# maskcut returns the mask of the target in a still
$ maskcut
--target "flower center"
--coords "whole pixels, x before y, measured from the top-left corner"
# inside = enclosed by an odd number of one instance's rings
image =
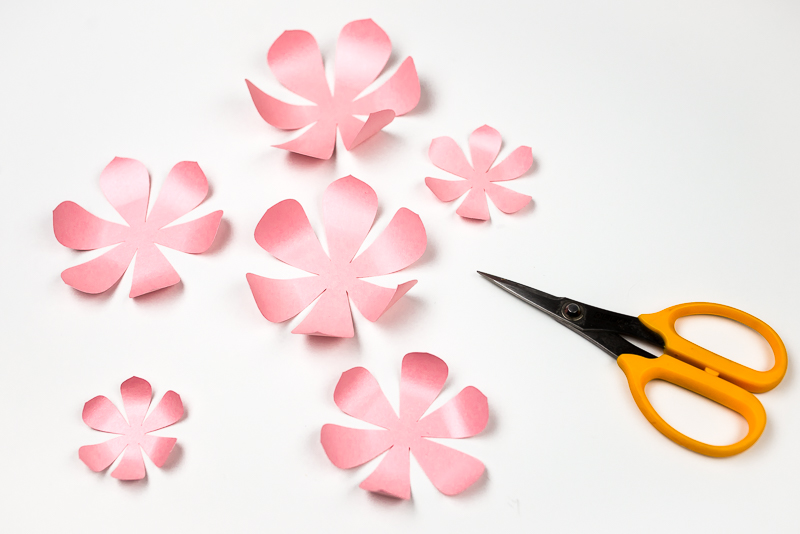
[[[129,243],[139,248],[148,244],[154,243],[159,229],[149,222],[144,222],[131,227],[131,230],[126,240]]]
[[[352,286],[356,279],[352,265],[349,261],[340,261],[330,260],[325,268],[320,274],[324,279],[328,289],[337,290],[347,290]]]
[[[133,444],[142,443],[145,433],[142,426],[140,425],[137,426],[131,425],[128,432],[124,435],[127,439],[128,444]]]
[[[391,431],[393,440],[396,446],[410,447],[412,443],[421,437],[418,427],[418,422],[413,420],[401,419],[395,427]]]

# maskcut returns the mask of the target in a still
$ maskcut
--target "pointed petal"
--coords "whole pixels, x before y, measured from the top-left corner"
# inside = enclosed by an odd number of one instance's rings
[[[452,138],[448,137],[439,137],[432,140],[429,150],[429,157],[432,163],[439,168],[453,174],[466,179],[470,179],[475,173],[465,157],[463,152]]]
[[[321,119],[309,129],[296,138],[285,143],[274,146],[285,150],[307,156],[325,160],[330,159],[333,154],[336,138],[336,123],[330,119]]]
[[[492,200],[495,205],[502,211],[509,214],[517,212],[525,206],[532,200],[531,196],[525,195],[514,191],[505,187],[490,183],[486,188],[486,193]]]
[[[285,263],[318,275],[330,261],[321,246],[315,234],[301,205],[295,200],[288,199],[278,203],[268,209],[259,222],[255,231],[255,241],[268,252]]]
[[[305,318],[291,333],[304,334],[348,338],[354,335],[353,323],[346,292],[342,290],[334,290],[328,289],[322,295],[312,310]]]
[[[193,221],[160,229],[157,235],[156,243],[184,252],[196,254],[204,252],[212,245],[218,230],[223,213],[221,209]]]
[[[408,353],[403,359],[401,373],[400,396],[400,419],[407,421],[417,421],[434,401],[445,383],[448,373],[448,368],[444,361],[437,357],[428,353]]]
[[[201,203],[205,198],[208,192],[208,182],[206,176],[196,162],[184,161],[176,164],[170,171],[160,191],[157,199],[148,218],[148,222],[158,228],[162,227],[187,214]]]
[[[105,442],[97,444],[79,447],[79,457],[82,462],[94,472],[98,472],[102,471],[111,465],[127,446],[127,442],[125,436],[121,436]]]
[[[287,130],[292,130],[304,127],[318,120],[320,115],[319,106],[295,105],[289,104],[276,99],[263,92],[254,85],[249,80],[245,80],[247,84],[252,99],[260,116],[269,124],[280,129]]]
[[[449,447],[424,439],[418,439],[412,446],[412,452],[425,473],[437,489],[445,495],[455,495],[464,491],[481,477],[485,469],[484,464],[473,457]]]
[[[415,285],[418,281],[414,280],[401,284],[394,289],[378,286],[360,279],[357,279],[355,283],[348,289],[348,294],[361,313],[369,320],[373,322],[377,320],[381,315],[393,305]]]
[[[421,220],[417,214],[405,208],[400,208],[381,235],[361,254],[352,263],[356,277],[364,277],[377,276],[392,273],[408,267],[422,256],[426,248],[427,242],[426,232]]]
[[[413,59],[409,56],[403,62],[396,72],[381,86],[374,91],[355,101],[351,109],[354,114],[364,115],[379,110],[393,110],[396,116],[400,116],[412,110],[418,104],[421,92],[419,80]]]
[[[356,367],[342,373],[334,392],[334,400],[337,406],[345,413],[363,421],[388,429],[393,428],[398,421],[397,416],[382,391],[377,381],[369,371],[362,367]]]
[[[475,171],[482,174],[487,172],[499,153],[502,142],[501,137],[498,131],[488,125],[484,125],[477,129],[470,135],[469,142],[473,167]]]
[[[392,443],[390,432],[383,430],[370,430],[349,428],[331,424],[327,424],[322,427],[320,440],[327,456],[336,467],[347,469],[366,463],[391,447]]]
[[[122,244],[112,249],[95,259],[63,271],[61,275],[63,281],[70,286],[85,293],[96,294],[106,291],[118,281],[127,269],[136,251],[135,247],[127,244]]]
[[[330,184],[325,191],[323,198],[323,217],[326,235],[331,259],[335,262],[349,262],[356,253],[367,235],[373,223],[377,212],[378,202],[376,192],[368,185],[352,176],[348,176],[337,180]]]
[[[410,457],[408,447],[394,446],[389,451],[372,474],[359,485],[362,489],[406,500],[410,498]]]
[[[391,110],[382,110],[370,114],[366,123],[352,116],[346,118],[341,120],[338,125],[346,150],[351,150],[379,132],[394,120],[396,114]]]
[[[335,96],[344,100],[351,101],[376,79],[386,65],[391,53],[391,43],[387,34],[371,19],[364,19],[348,23],[342,30],[338,39],[336,52],[335,73]]]
[[[300,30],[284,31],[269,49],[267,58],[270,68],[282,85],[299,95],[318,104],[324,103],[330,100],[331,94],[325,76],[321,54],[316,41],[310,33]]]
[[[111,476],[120,480],[138,480],[143,479],[146,475],[145,466],[140,447],[138,444],[132,444],[126,448],[120,463],[111,474]]]
[[[441,438],[464,438],[473,436],[481,432],[486,426],[488,419],[488,400],[478,389],[470,386],[463,389],[459,394],[444,405],[420,421],[418,428],[422,436]]]
[[[467,180],[444,180],[430,177],[426,177],[425,182],[431,191],[442,201],[447,202],[457,199],[472,187],[471,182]]]
[[[177,438],[172,438],[156,436],[145,435],[142,440],[141,446],[153,462],[158,467],[162,467],[173,449],[177,441]]]
[[[53,213],[53,228],[56,239],[64,246],[77,250],[92,250],[123,242],[130,231],[128,227],[100,219],[73,202],[67,201],[58,205]]]
[[[318,276],[306,277],[294,279],[280,280],[271,279],[248,273],[247,279],[258,307],[264,317],[271,322],[277,323],[285,321],[295,316],[311,304],[326,288],[324,281]]]
[[[132,226],[144,222],[146,216],[149,196],[150,182],[149,175],[144,165],[140,162],[133,159],[116,157],[103,170],[100,177],[100,186],[107,199],[128,224]]]
[[[150,404],[152,397],[152,389],[149,383],[145,380],[134,376],[122,383],[120,389],[124,407],[130,426],[135,427],[141,426]]]
[[[98,396],[85,403],[82,414],[83,421],[90,427],[96,430],[117,434],[125,434],[129,428],[128,424],[117,408],[109,399],[104,396]]]
[[[521,176],[528,171],[533,164],[532,148],[525,146],[521,146],[516,149],[506,158],[496,166],[489,170],[488,174],[490,182],[505,181],[515,179]]]
[[[486,197],[483,188],[472,188],[456,212],[459,215],[466,218],[481,220],[489,220],[490,218]]]
[[[177,422],[183,417],[184,409],[182,401],[179,395],[175,392],[170,390],[166,392],[161,400],[154,410],[149,415],[145,421],[142,428],[143,432],[148,433],[171,425]],[[149,456],[153,457],[148,453]]]
[[[161,251],[153,244],[147,244],[139,248],[137,252],[131,290],[128,296],[132,298],[176,284],[180,281],[180,277]]]

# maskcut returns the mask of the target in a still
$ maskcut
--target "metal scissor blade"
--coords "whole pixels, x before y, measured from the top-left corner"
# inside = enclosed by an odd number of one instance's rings
[[[560,309],[562,298],[553,296],[549,294],[510,280],[479,271],[476,272],[497,286],[527,303],[550,315],[561,323]]]

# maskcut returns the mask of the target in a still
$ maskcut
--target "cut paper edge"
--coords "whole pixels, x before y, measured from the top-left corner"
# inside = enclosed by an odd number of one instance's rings
[[[353,140],[348,145],[343,136],[343,140],[346,150],[350,151],[354,148],[378,133],[392,122],[396,116],[394,110],[387,109],[370,113],[366,121],[358,132]]]

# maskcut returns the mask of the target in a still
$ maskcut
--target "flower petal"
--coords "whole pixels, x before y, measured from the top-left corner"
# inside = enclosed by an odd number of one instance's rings
[[[348,289],[348,294],[361,313],[369,320],[373,322],[377,320],[381,315],[393,305],[415,285],[418,281],[414,280],[401,284],[394,289],[378,286],[360,279],[357,279],[355,283]]]
[[[410,456],[408,447],[394,446],[389,451],[372,474],[359,485],[362,489],[406,500],[410,498]]]
[[[141,426],[150,404],[152,397],[152,389],[149,383],[145,380],[134,376],[130,378],[122,383],[120,389],[124,407],[130,426],[136,427]]]
[[[79,447],[79,457],[82,462],[94,472],[100,472],[110,466],[127,446],[127,441],[124,436],[120,436],[102,443]]]
[[[252,99],[261,117],[269,124],[280,129],[287,130],[295,130],[306,126],[318,120],[320,115],[319,106],[295,105],[289,104],[276,99],[263,92],[254,85],[249,80],[245,80],[247,84]]]
[[[148,217],[148,222],[157,228],[161,228],[188,213],[200,204],[205,198],[208,192],[208,182],[206,176],[196,162],[184,161],[176,164],[170,171],[161,189],[154,205]]]
[[[287,142],[274,146],[285,150],[307,156],[325,160],[330,159],[334,152],[336,137],[336,122],[330,118],[320,120],[309,129],[296,138]]]
[[[486,188],[486,193],[492,200],[495,205],[502,211],[509,214],[517,212],[525,206],[532,200],[531,196],[525,195],[514,191],[505,187],[490,183]]]
[[[129,426],[125,419],[114,404],[106,396],[98,396],[85,403],[82,414],[83,421],[90,427],[96,430],[117,434],[125,434],[128,430]]]
[[[335,262],[350,262],[363,242],[373,223],[377,212],[378,202],[376,192],[368,185],[352,176],[348,176],[337,180],[330,184],[325,191],[323,198],[323,217],[327,242],[331,259]]]
[[[145,435],[142,440],[141,445],[145,452],[157,467],[162,467],[173,449],[177,441],[177,438],[172,438],[156,436]]]
[[[132,226],[144,222],[146,217],[149,195],[150,183],[148,171],[141,162],[133,159],[116,157],[103,170],[100,177],[100,186],[107,199],[121,216]]]
[[[223,213],[221,209],[193,221],[160,229],[157,235],[156,243],[184,252],[196,254],[204,252],[212,245],[218,230]]]
[[[305,31],[299,30],[286,31],[273,43],[268,52],[267,58],[270,68],[282,85],[299,95],[318,104],[328,102],[332,97],[325,76],[322,58],[317,43],[312,35]]]
[[[441,200],[447,202],[457,199],[472,187],[472,183],[468,180],[444,180],[430,177],[426,177],[425,182],[431,191]]]
[[[336,467],[347,469],[361,465],[376,457],[383,452],[389,449],[393,445],[390,432],[383,430],[354,429],[331,424],[327,424],[322,427],[320,440],[327,456]]]
[[[288,199],[278,203],[268,209],[259,222],[255,231],[255,239],[260,246],[278,259],[288,264],[318,275],[329,261],[316,236],[301,205],[295,200]]]
[[[437,410],[420,420],[418,428],[422,436],[441,438],[464,438],[473,436],[481,432],[486,426],[488,419],[488,400],[477,388],[470,386],[463,389],[460,393]]]
[[[417,214],[405,208],[400,208],[381,235],[361,254],[352,261],[354,272],[357,277],[364,277],[377,276],[392,273],[408,267],[422,256],[426,248],[427,242],[426,232],[421,220]]]
[[[337,44],[335,67],[335,97],[351,101],[377,78],[386,64],[391,54],[391,43],[387,34],[371,19],[352,21],[346,25],[340,33]]]
[[[56,239],[64,246],[77,250],[92,250],[123,242],[130,231],[128,227],[100,219],[73,202],[67,201],[58,205],[53,212],[53,228]]]
[[[396,116],[400,116],[412,110],[418,104],[421,93],[419,80],[413,59],[409,56],[403,62],[396,72],[381,86],[374,91],[355,101],[351,109],[354,114],[365,115],[380,110],[393,110]]]
[[[133,245],[123,244],[112,249],[100,256],[87,262],[65,270],[61,275],[64,282],[70,286],[85,293],[96,294],[106,291],[118,281],[127,269],[137,250]]]
[[[393,428],[398,421],[397,416],[382,391],[377,381],[369,371],[362,367],[356,367],[342,373],[334,392],[334,400],[337,406],[345,413],[363,421],[388,429]]]
[[[137,252],[132,284],[129,296],[132,298],[176,284],[180,281],[180,277],[161,251],[153,244],[147,244],[139,248]]]
[[[138,480],[143,479],[146,475],[145,466],[140,447],[138,444],[132,444],[126,448],[120,463],[111,474],[111,476],[120,480]]]
[[[142,426],[143,432],[148,433],[171,425],[177,422],[183,417],[184,409],[182,401],[179,395],[175,392],[170,390],[166,392],[161,400],[154,410],[149,415]],[[148,451],[148,455],[152,458],[152,456]]]
[[[281,280],[271,279],[248,273],[247,279],[258,307],[264,317],[271,322],[277,323],[285,321],[295,316],[311,304],[326,288],[325,284],[322,278],[318,276],[306,277],[294,279]]]
[[[486,197],[483,188],[472,188],[456,212],[459,215],[466,218],[481,220],[489,220],[490,218]]]
[[[518,178],[528,171],[533,164],[532,148],[525,146],[521,146],[516,149],[506,158],[496,166],[489,170],[488,175],[491,182],[512,180]]]
[[[346,292],[342,290],[337,291],[328,289],[322,295],[311,311],[305,318],[291,333],[304,334],[348,338],[354,335],[352,319]]]
[[[477,129],[470,135],[469,142],[472,161],[472,165],[476,172],[483,174],[487,172],[499,153],[501,147],[502,141],[501,137],[498,131],[488,125],[484,125]]]
[[[455,495],[464,491],[481,477],[485,469],[484,464],[475,458],[454,449],[426,439],[419,439],[414,442],[411,448],[413,454],[428,477],[437,489],[445,495]]]
[[[404,356],[401,371],[400,396],[400,419],[407,421],[418,421],[423,414],[437,397],[445,382],[448,374],[448,368],[444,361],[430,353],[409,353]]]
[[[439,137],[432,140],[429,150],[429,157],[432,163],[439,168],[445,171],[463,178],[468,179],[472,178],[475,172],[467,161],[463,152],[452,138],[448,137]]]
[[[394,110],[384,110],[370,113],[366,123],[352,116],[344,118],[339,121],[338,125],[346,150],[351,150],[379,132],[394,120],[395,116]]]

